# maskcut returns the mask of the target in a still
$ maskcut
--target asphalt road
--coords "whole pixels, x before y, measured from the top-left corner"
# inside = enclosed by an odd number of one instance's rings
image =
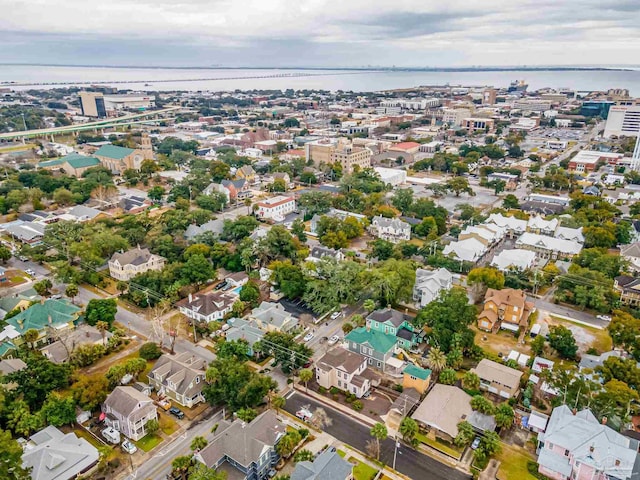
[[[292,396],[287,398],[285,410],[293,414],[303,406],[309,405],[312,411],[317,407],[322,407],[333,421],[332,425],[326,428],[325,431],[339,440],[363,452],[366,452],[366,443],[372,439],[369,427],[365,426],[336,410],[313,400],[296,391]],[[415,480],[459,480],[471,478],[470,476],[439,462],[432,458],[406,446],[402,445],[398,450],[396,461],[396,470]],[[390,437],[381,443],[381,461],[388,465],[392,465],[394,453],[394,441]]]

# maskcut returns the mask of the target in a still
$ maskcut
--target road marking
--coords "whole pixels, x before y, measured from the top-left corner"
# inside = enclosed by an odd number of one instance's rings
[[[285,399],[289,399],[296,393],[295,390],[291,390],[285,397]]]

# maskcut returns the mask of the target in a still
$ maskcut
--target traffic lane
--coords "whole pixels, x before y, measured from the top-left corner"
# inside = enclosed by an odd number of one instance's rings
[[[12,268],[24,271],[28,269],[33,270],[36,274],[36,276],[46,276],[50,273],[48,269],[39,263],[28,260],[26,261],[22,261],[15,257],[13,257],[8,260],[7,264]]]
[[[606,328],[609,322],[598,319],[593,315],[587,312],[580,311],[572,308],[559,305],[540,299],[533,297],[528,297],[528,300],[533,302],[537,309],[546,311],[551,315],[555,314],[564,316],[584,322],[597,328]]]
[[[365,426],[336,410],[296,392],[286,400],[285,410],[294,415],[301,408],[308,405],[312,411],[319,407],[323,408],[332,420],[332,424],[324,430],[339,440],[361,451],[366,453],[366,443],[372,440],[369,427]],[[416,480],[459,480],[471,478],[470,476],[439,462],[428,456],[402,445],[396,458],[396,470]],[[381,461],[387,465],[392,465],[394,452],[394,440],[387,439],[381,443]]]

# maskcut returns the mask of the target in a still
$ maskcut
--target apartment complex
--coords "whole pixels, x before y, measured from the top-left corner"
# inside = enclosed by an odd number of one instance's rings
[[[607,138],[613,136],[638,136],[640,129],[640,105],[634,106],[613,106],[610,108],[604,131],[604,137]]]
[[[363,146],[356,145],[344,138],[336,140],[325,139],[307,143],[305,146],[306,159],[313,161],[315,167],[336,163],[340,164],[344,173],[351,173],[356,166],[362,169],[370,167],[372,154],[371,150]]]

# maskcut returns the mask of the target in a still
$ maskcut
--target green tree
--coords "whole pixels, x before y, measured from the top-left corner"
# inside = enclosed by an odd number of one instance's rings
[[[545,343],[545,338],[541,335],[537,335],[531,342],[530,346],[533,354],[537,356],[543,355]]]
[[[299,369],[311,359],[313,352],[310,348],[303,344],[296,342],[293,335],[281,332],[267,332],[261,341],[254,343],[254,351],[273,356],[285,374],[291,373],[291,371]]]
[[[305,391],[307,390],[307,386],[309,381],[314,377],[313,371],[310,369],[304,369],[300,370],[299,375],[300,381],[304,383],[305,385]]]
[[[51,280],[45,278],[33,284],[33,287],[39,295],[44,296],[48,296],[50,293],[50,289],[52,288],[52,284]]]
[[[464,447],[470,444],[474,437],[475,433],[471,424],[467,421],[463,421],[457,424],[458,433],[457,434],[453,441],[454,444],[459,447]]]
[[[454,370],[450,368],[446,368],[440,372],[438,379],[440,383],[447,385],[453,385],[456,381],[457,379],[455,370]]]
[[[405,441],[411,443],[417,435],[418,431],[418,426],[417,422],[410,417],[405,417],[401,422],[399,430]]]
[[[475,196],[475,192],[473,190],[470,186],[468,180],[464,177],[453,177],[445,183],[446,188],[454,193],[457,198],[462,193],[466,193],[470,196]]]
[[[227,341],[223,341],[218,343],[216,347],[216,354],[218,358],[230,358],[242,361],[246,360],[249,349],[249,343],[244,339],[237,339],[239,340]]]
[[[294,456],[294,462],[298,463],[304,461],[313,461],[315,457],[315,455],[310,451],[306,449],[302,449],[302,450],[297,451]]]
[[[467,283],[472,286],[477,301],[483,297],[488,288],[499,290],[503,288],[505,283],[505,278],[502,272],[492,267],[478,267],[470,271],[467,278]]]
[[[570,330],[562,325],[551,326],[549,330],[549,335],[548,337],[549,345],[563,357],[569,359],[575,358],[578,348],[574,337]]]
[[[181,275],[187,282],[191,283],[202,284],[209,280],[209,279],[216,278],[216,273],[210,261],[201,254],[192,254],[187,260],[181,270]]]
[[[31,468],[25,468],[22,461],[23,449],[17,441],[13,439],[9,431],[0,430],[0,478],[11,480],[31,480]]]
[[[462,378],[462,385],[464,389],[475,391],[479,390],[480,384],[480,378],[475,372],[467,371]]]
[[[291,230],[293,234],[297,237],[299,241],[303,243],[307,241],[307,236],[305,232],[305,224],[301,218],[296,218],[292,224]]]
[[[171,464],[172,466],[172,471],[174,478],[177,474],[181,480],[185,479],[188,471],[192,464],[192,456],[179,456],[174,459]]]
[[[370,299],[366,299],[363,303],[363,307],[367,312],[371,313],[376,307],[376,303],[374,300]]]
[[[300,435],[297,430],[292,430],[285,434],[281,439],[276,446],[276,452],[284,458],[288,458],[293,452],[295,448],[300,442],[302,439]]]
[[[115,299],[91,299],[86,308],[85,317],[88,324],[94,326],[100,321],[106,322],[110,325],[114,323],[117,310],[117,304]]]
[[[209,468],[205,465],[201,463],[197,462],[190,471],[188,476],[189,480],[226,480],[227,476],[226,472],[222,471],[217,471],[213,468]]]
[[[515,414],[513,408],[507,403],[501,403],[495,410],[495,414],[494,414],[497,426],[501,428],[510,428],[513,424],[515,418]]]
[[[160,428],[159,421],[155,419],[151,419],[147,421],[145,425],[145,429],[148,434],[155,434],[159,429]]]
[[[459,369],[462,365],[463,361],[463,354],[461,350],[457,348],[453,348],[447,355],[447,365],[455,370]]]
[[[393,206],[404,214],[409,213],[413,203],[413,190],[410,188],[395,189],[391,202]]]
[[[205,437],[201,436],[197,436],[195,437],[194,437],[191,443],[190,448],[192,451],[199,451],[206,447],[208,443],[208,442]]]
[[[257,411],[255,409],[251,408],[240,408],[236,413],[237,417],[243,421],[248,423],[255,419],[257,415]]]
[[[502,206],[506,209],[519,209],[520,207],[519,201],[517,197],[512,194],[508,194],[504,197]]]
[[[476,395],[471,399],[470,404],[473,410],[479,411],[481,413],[487,415],[493,415],[495,410],[494,404],[481,395]]]
[[[375,439],[377,449],[376,450],[377,453],[376,458],[378,461],[380,453],[380,442],[385,439],[386,439],[388,435],[388,431],[386,426],[382,423],[378,422],[370,429],[370,435]]]
[[[426,360],[427,366],[432,370],[437,373],[442,371],[447,365],[447,361],[445,353],[437,347],[432,347],[427,355]]]
[[[147,342],[141,346],[138,353],[140,357],[148,361],[157,359],[162,355],[162,351],[160,347],[154,342]]]
[[[104,402],[109,392],[109,382],[103,375],[86,376],[82,375],[71,387],[71,393],[78,406],[86,410],[92,411]]]
[[[255,307],[258,305],[260,298],[260,290],[258,285],[253,281],[249,281],[244,285],[243,285],[240,291],[239,297],[241,301],[248,303],[253,307]]]
[[[276,413],[278,411],[285,407],[286,401],[285,397],[279,396],[275,396],[271,401],[272,406],[276,409]]]
[[[12,255],[10,250],[6,247],[4,245],[0,245],[0,262],[4,263],[11,258]]]
[[[73,284],[68,284],[65,290],[65,295],[70,298],[71,298],[73,304],[74,302],[75,297],[79,294],[79,290],[77,285]]]
[[[37,329],[29,329],[24,333],[23,337],[24,341],[28,344],[31,349],[33,350],[35,346],[35,344],[39,338],[40,335]]]
[[[165,194],[165,189],[161,186],[154,186],[148,190],[147,195],[149,199],[155,202],[160,202]]]
[[[76,418],[75,402],[72,396],[65,397],[56,392],[51,392],[44,403],[40,412],[47,424],[59,427],[65,425],[69,425],[75,422]]]

